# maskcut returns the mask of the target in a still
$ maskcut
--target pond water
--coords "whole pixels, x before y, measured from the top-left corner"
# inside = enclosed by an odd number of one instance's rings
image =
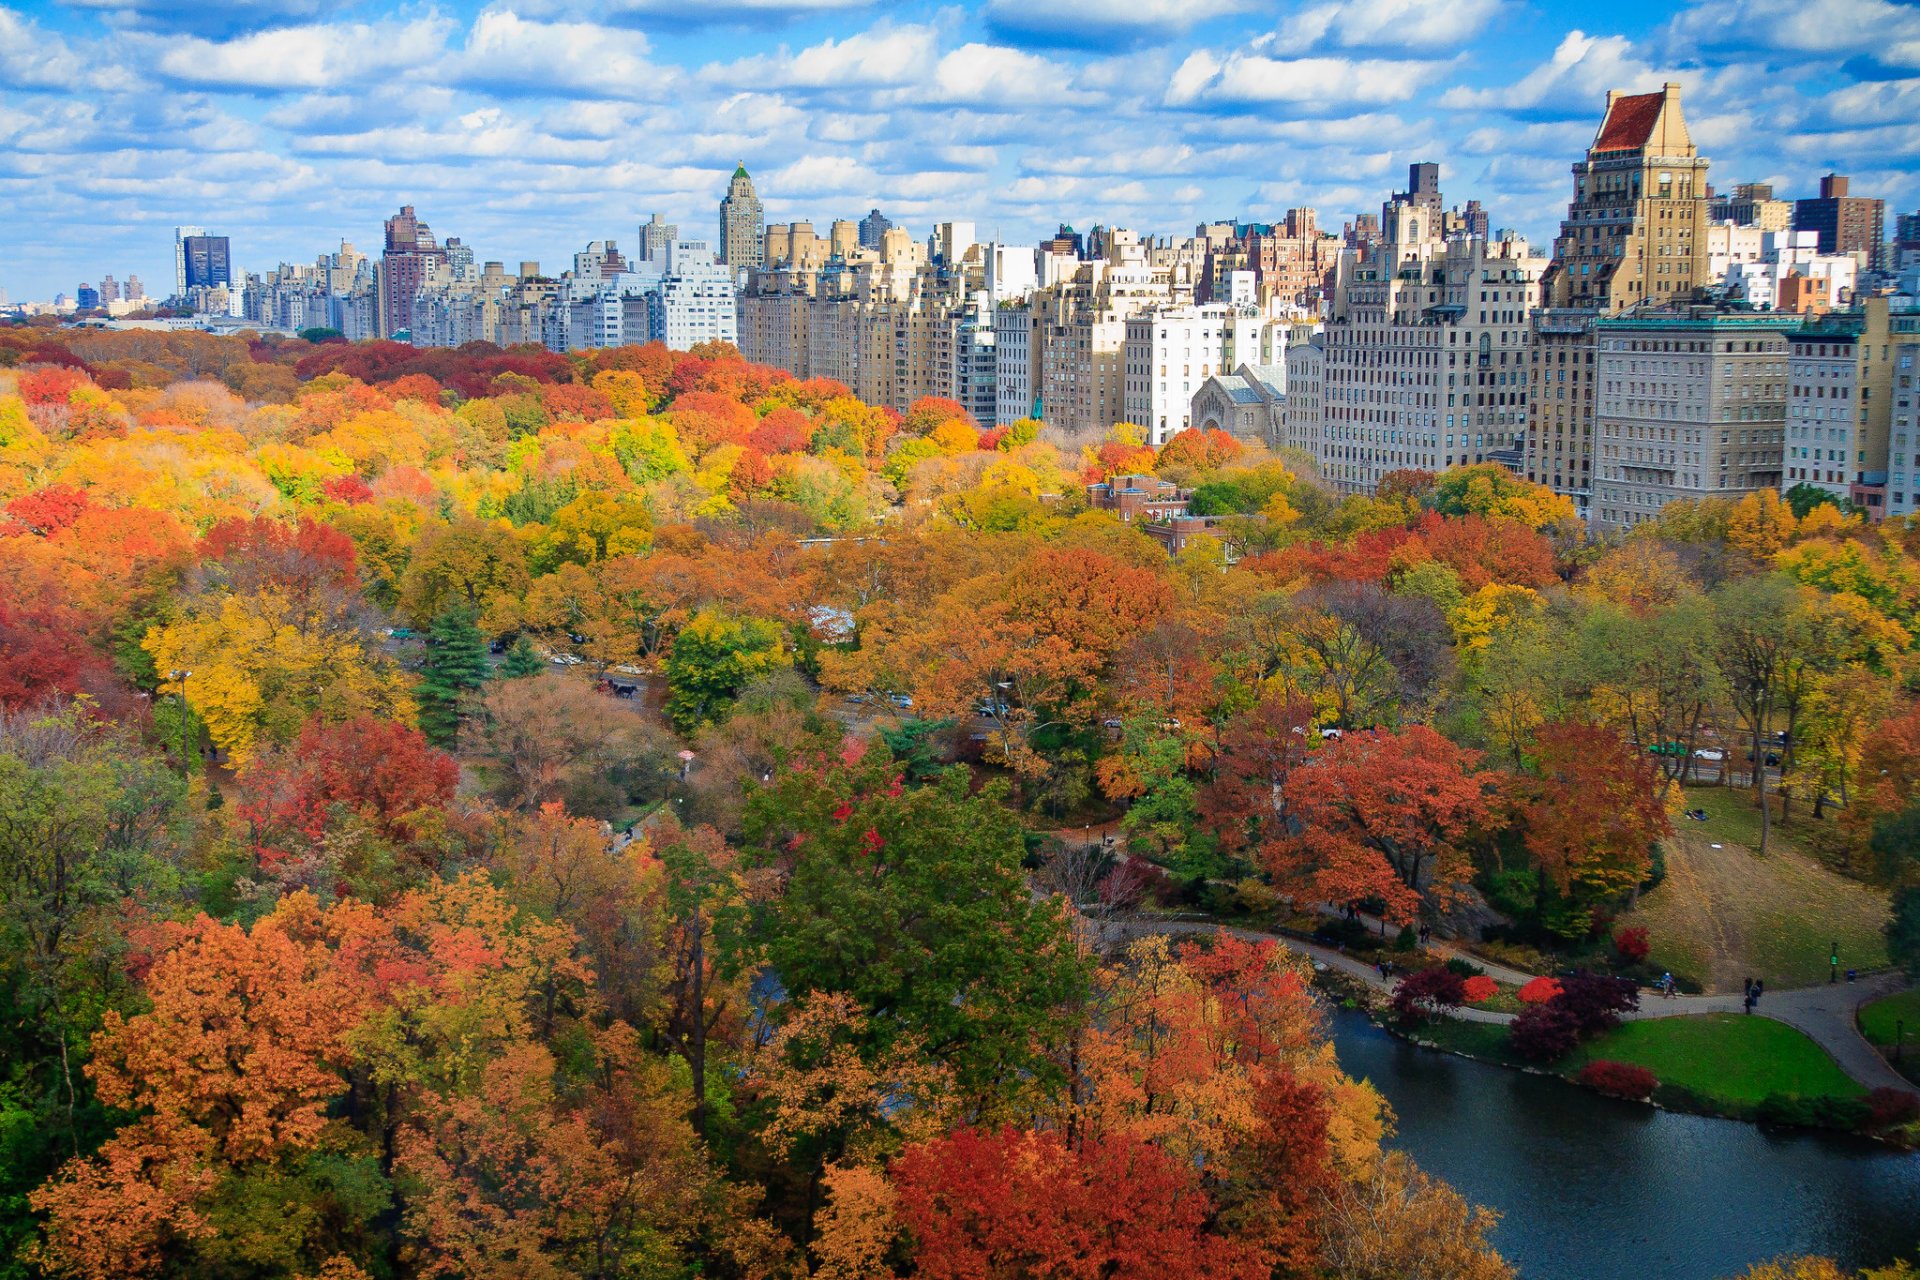
[[[1852,1269],[1920,1254],[1920,1156],[1834,1135],[1768,1133],[1745,1123],[1670,1113],[1601,1097],[1561,1082],[1420,1048],[1388,1035],[1355,1010],[1334,1012],[1333,1033],[1339,1058],[1348,1073],[1372,1080],[1398,1115],[1394,1144],[1471,1200],[1502,1212],[1494,1242],[1526,1280],[1589,1280],[1605,1276],[1644,1280],[1714,1280],[1784,1253],[1825,1253]]]

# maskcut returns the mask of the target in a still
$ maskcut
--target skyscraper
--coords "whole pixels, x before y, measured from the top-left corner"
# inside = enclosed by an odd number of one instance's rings
[[[187,235],[181,243],[182,263],[182,294],[197,288],[208,288],[233,285],[229,237],[201,234]]]
[[[411,205],[402,207],[397,215],[385,221],[385,249],[376,275],[378,336],[388,337],[411,329],[413,300],[420,287],[446,258],[445,250],[439,246],[427,224],[418,220]]]
[[[205,229],[197,226],[176,226],[175,231],[175,264],[176,270],[175,297],[184,297],[187,289],[187,273],[185,243],[188,238],[206,235]]]
[[[1584,516],[1592,496],[1596,442],[1596,319],[1645,303],[1661,304],[1684,298],[1709,279],[1707,159],[1698,155],[1682,116],[1679,85],[1670,83],[1657,93],[1631,95],[1609,90],[1603,119],[1585,158],[1573,165],[1574,193],[1542,285],[1546,307],[1532,316],[1529,344],[1523,471],[1527,478],[1571,497]]]
[[[881,247],[884,234],[894,226],[876,207],[859,223],[858,242],[860,247],[878,251]]]
[[[1679,84],[1667,83],[1661,92],[1635,95],[1608,91],[1606,113],[1585,159],[1573,165],[1574,193],[1545,282],[1550,306],[1589,307],[1613,313],[1638,304],[1684,298],[1707,280],[1708,162],[1693,145],[1681,111]]]
[[[732,268],[758,268],[763,265],[764,209],[742,161],[737,167],[729,184],[728,195],[721,200],[719,213],[721,261]]]
[[[1885,202],[1879,199],[1850,196],[1848,177],[1830,173],[1821,179],[1820,197],[1797,200],[1794,213],[1795,230],[1817,232],[1820,253],[1865,253],[1869,269],[1884,269],[1885,250],[1884,237]]]
[[[637,261],[665,263],[668,247],[678,236],[677,225],[665,223],[663,215],[654,212],[647,223],[640,224],[637,257]]]

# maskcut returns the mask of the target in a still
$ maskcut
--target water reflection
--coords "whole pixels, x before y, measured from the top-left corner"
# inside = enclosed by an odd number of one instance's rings
[[[1356,1011],[1338,1010],[1332,1024],[1339,1057],[1349,1072],[1372,1080],[1398,1113],[1396,1144],[1471,1199],[1502,1211],[1496,1242],[1527,1280],[1589,1280],[1594,1277],[1634,1277],[1644,1280],[1713,1280],[1783,1253],[1826,1253],[1855,1268],[1920,1253],[1920,1157],[1837,1136],[1767,1133],[1746,1124],[1669,1113],[1605,1098],[1549,1080],[1421,1049],[1389,1036]]]

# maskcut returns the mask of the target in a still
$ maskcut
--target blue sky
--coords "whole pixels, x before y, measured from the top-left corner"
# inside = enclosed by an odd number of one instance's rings
[[[657,209],[707,239],[732,165],[745,160],[774,220],[858,217],[875,205],[919,234],[943,218],[974,219],[983,238],[1030,241],[1062,221],[1185,235],[1199,220],[1278,217],[1288,206],[1314,205],[1325,227],[1379,203],[1415,160],[1439,161],[1448,203],[1481,198],[1496,222],[1545,241],[1569,195],[1568,167],[1592,136],[1607,87],[1646,89],[1675,78],[1716,186],[1769,179],[1787,196],[1810,194],[1829,168],[1904,211],[1920,206],[1920,8],[1887,0],[1711,0],[1693,5],[1532,3],[1516,0],[988,0],[973,7],[827,0],[499,0],[486,4],[329,4],[321,0],[0,0],[0,285],[15,299],[44,298],[105,274],[139,274],[156,293],[171,279],[171,226],[193,222],[232,236],[235,261],[249,271],[312,258],[344,239],[377,252],[381,218],[406,201],[442,236],[461,235],[483,258],[560,267],[589,239],[632,247],[637,223]]]

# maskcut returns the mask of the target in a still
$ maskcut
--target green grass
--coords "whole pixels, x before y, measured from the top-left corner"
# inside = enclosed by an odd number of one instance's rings
[[[1908,1057],[1920,1057],[1920,988],[1870,1002],[1859,1009],[1858,1020],[1862,1033],[1874,1045],[1890,1048],[1894,1043],[1897,1024],[1903,1022],[1905,1041],[1909,1048]]]
[[[1522,1061],[1508,1049],[1508,1028],[1506,1024],[1485,1023],[1442,1017],[1433,1020],[1412,1033],[1417,1037],[1447,1051],[1492,1061],[1513,1064]]]
[[[1756,1104],[1771,1094],[1846,1097],[1859,1096],[1866,1091],[1847,1076],[1824,1050],[1798,1030],[1765,1018],[1728,1013],[1632,1021],[1587,1043],[1563,1064],[1570,1075],[1586,1062],[1605,1059],[1633,1063],[1649,1068],[1662,1083],[1682,1086],[1703,1097],[1740,1108]]]
[[[1706,822],[1698,823],[1682,818],[1678,824],[1682,830],[1704,834],[1713,840],[1738,843],[1757,850],[1760,842],[1761,817],[1751,789],[1710,786],[1688,786],[1685,791],[1685,808],[1703,810],[1709,815]],[[1778,798],[1771,790],[1768,797],[1775,813],[1768,838],[1769,854],[1785,849],[1797,850],[1794,835],[1812,820],[1806,816],[1811,810],[1804,804],[1794,806],[1794,822],[1783,825],[1779,818]]]
[[[1823,982],[1828,975],[1830,947],[1838,941],[1842,966],[1869,970],[1887,963],[1882,928],[1887,912],[1885,894],[1835,874],[1795,848],[1792,836],[1813,826],[1803,806],[1791,828],[1776,826],[1766,858],[1757,856],[1759,817],[1748,792],[1708,787],[1688,789],[1684,805],[1708,812],[1705,823],[1681,818],[1665,848],[1667,878],[1618,921],[1649,928],[1654,970],[1669,970],[1708,990],[1739,991],[1743,977],[1764,978],[1770,986],[1788,988]]]

